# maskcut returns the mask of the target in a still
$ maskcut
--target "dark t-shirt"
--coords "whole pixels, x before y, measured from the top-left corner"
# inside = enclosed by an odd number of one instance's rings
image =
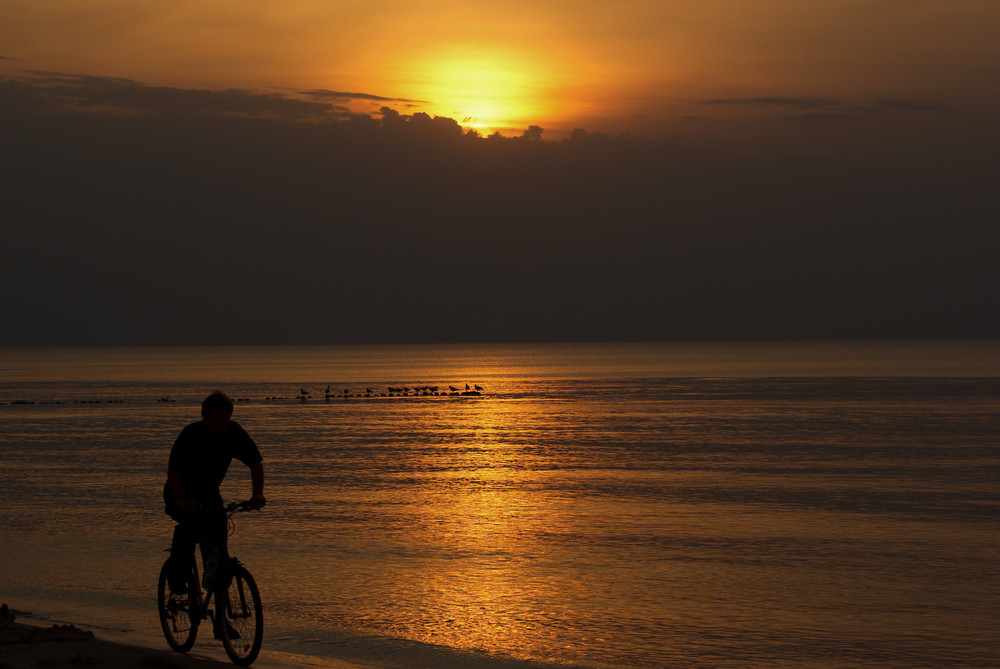
[[[171,450],[168,463],[168,472],[177,472],[181,475],[185,497],[189,500],[202,504],[222,504],[219,488],[234,458],[250,466],[262,461],[262,457],[257,446],[249,435],[238,423],[231,420],[224,434],[214,435],[205,430],[203,422],[199,421],[189,425],[182,430]],[[166,486],[165,495],[168,514],[177,507]]]

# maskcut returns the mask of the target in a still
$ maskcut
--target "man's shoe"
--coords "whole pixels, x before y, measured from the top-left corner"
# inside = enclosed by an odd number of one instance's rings
[[[226,629],[228,636],[229,640],[235,640],[240,638],[240,635],[237,630],[231,626],[229,622],[225,620]],[[214,638],[218,640],[222,640],[222,635],[219,628],[218,623],[215,627]]]

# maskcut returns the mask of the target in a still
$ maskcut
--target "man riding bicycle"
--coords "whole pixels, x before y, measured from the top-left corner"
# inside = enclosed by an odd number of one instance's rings
[[[209,559],[214,553],[222,558],[228,555],[226,544],[228,525],[219,488],[234,457],[250,468],[252,487],[251,506],[259,509],[265,505],[262,457],[254,441],[240,425],[232,420],[233,403],[225,393],[215,391],[202,402],[202,420],[191,424],[184,428],[173,445],[169,456],[167,481],[163,490],[166,513],[178,523],[174,530],[171,550],[170,589],[175,592],[186,592],[188,585],[189,566],[195,543],[199,541],[207,577]]]

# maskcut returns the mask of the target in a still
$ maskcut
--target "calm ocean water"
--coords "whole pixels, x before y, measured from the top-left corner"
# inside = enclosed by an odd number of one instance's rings
[[[255,437],[266,459],[269,505],[262,513],[240,515],[231,548],[259,577],[267,616],[266,648],[393,666],[750,667],[1000,667],[1000,342],[688,344],[0,350],[0,539],[0,600],[51,619],[81,622],[158,643],[153,586],[172,527],[159,502],[167,454],[179,429],[197,417],[201,397],[219,387],[239,399],[235,417]],[[481,385],[482,396],[389,396],[388,387],[467,386]],[[224,491],[231,498],[248,496],[249,475],[235,462]]]

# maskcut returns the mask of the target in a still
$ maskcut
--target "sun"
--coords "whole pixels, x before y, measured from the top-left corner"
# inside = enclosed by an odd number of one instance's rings
[[[415,60],[409,69],[412,74],[413,97],[426,101],[422,110],[432,115],[452,117],[463,126],[485,134],[496,132],[503,134],[523,131],[528,125],[543,123],[551,113],[550,90],[550,74],[523,56],[501,51],[472,51],[454,48],[435,51]]]
[[[460,123],[476,128],[499,128],[515,126],[523,121],[530,112],[526,99],[530,96],[531,83],[526,75],[511,63],[479,60],[453,60],[436,63],[428,70],[428,97],[444,111],[456,114]]]

